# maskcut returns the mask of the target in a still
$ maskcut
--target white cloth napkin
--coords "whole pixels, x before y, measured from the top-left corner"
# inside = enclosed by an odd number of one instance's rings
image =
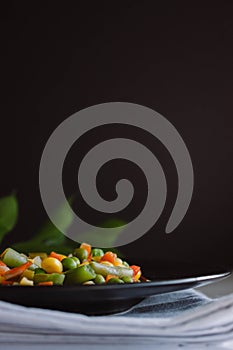
[[[50,344],[57,344],[66,349],[69,344],[93,345],[97,348],[101,345],[110,345],[119,347],[121,345],[136,345],[137,350],[141,344],[142,348],[160,344],[161,349],[170,349],[187,344],[198,350],[201,344],[215,349],[216,344],[222,344],[225,349],[233,349],[233,294],[217,299],[212,300],[193,290],[188,290],[149,297],[128,311],[110,316],[87,316],[80,314],[25,307],[0,301],[0,347],[7,349],[7,345],[23,345],[38,344],[42,346]]]

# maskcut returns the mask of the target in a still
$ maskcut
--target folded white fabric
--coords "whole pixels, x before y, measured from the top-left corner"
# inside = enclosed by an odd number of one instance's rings
[[[176,292],[147,298],[129,311],[120,314],[109,316],[89,316],[45,309],[29,308],[0,301],[0,344],[36,344],[102,344],[143,344],[172,343],[177,342],[181,344],[215,344],[219,342],[233,345],[233,294],[218,299],[212,300],[193,290],[180,292]]]

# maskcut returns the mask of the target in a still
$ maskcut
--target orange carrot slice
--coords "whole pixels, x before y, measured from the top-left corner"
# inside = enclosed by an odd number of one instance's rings
[[[17,267],[11,269],[5,272],[4,275],[3,275],[6,280],[14,278],[19,276],[33,263],[29,261]]]
[[[60,261],[62,261],[65,257],[66,259],[66,256],[61,254],[55,253],[57,252],[52,251],[49,256],[50,257],[52,257],[58,259]]]
[[[102,256],[101,261],[107,261],[114,264],[115,260],[116,260],[117,256],[116,254],[110,251],[107,252]]]
[[[87,250],[88,254],[88,257],[91,253],[91,245],[90,245],[86,243],[82,243],[80,246],[80,248]]]
[[[0,264],[0,275],[4,275],[6,271],[11,270],[6,266],[1,266]]]
[[[112,278],[119,278],[119,276],[108,274],[106,277],[105,281],[108,282],[108,280],[110,280]]]
[[[52,286],[53,284],[53,282],[52,281],[48,281],[46,282],[42,282],[38,283],[38,286]]]
[[[133,271],[133,276],[136,276],[139,271],[140,271],[140,267],[135,265],[131,265],[130,267]]]

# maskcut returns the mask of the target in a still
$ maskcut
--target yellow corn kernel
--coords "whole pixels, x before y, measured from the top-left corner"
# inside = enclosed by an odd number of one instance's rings
[[[139,270],[137,274],[134,276],[134,280],[137,281],[140,279],[141,275],[141,270]]]
[[[23,277],[20,281],[20,283],[19,284],[23,286],[33,286],[34,285],[33,281],[30,280],[25,277]]]
[[[101,256],[96,256],[92,257],[92,260],[97,261],[95,262],[100,262],[101,258]]]
[[[46,258],[47,257],[47,253],[43,252],[30,252],[29,254],[29,258],[32,259],[33,259],[37,256],[38,256],[42,259]]]
[[[43,269],[48,273],[61,273],[63,271],[63,267],[61,262],[57,259],[52,257],[48,257],[43,260],[42,261],[41,265],[42,269]]]
[[[122,266],[123,264],[121,263],[123,263],[121,259],[120,258],[116,258],[114,262],[114,266]]]
[[[101,265],[102,264],[109,266],[115,266],[113,264],[107,261],[101,261]]]
[[[34,275],[34,271],[27,269],[22,273],[22,275],[21,276],[26,278],[30,280],[33,280]]]
[[[84,261],[84,262],[78,265],[78,267],[85,265],[88,265],[90,263],[88,261]]]

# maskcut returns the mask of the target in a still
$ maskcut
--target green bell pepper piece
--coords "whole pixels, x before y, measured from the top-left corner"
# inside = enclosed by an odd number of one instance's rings
[[[70,284],[80,284],[86,282],[95,278],[96,277],[96,273],[95,272],[91,267],[90,265],[83,265],[81,266],[71,270],[67,271],[65,281],[65,283]]]
[[[56,285],[62,285],[64,281],[65,277],[65,275],[63,274],[55,273],[49,274],[41,273],[39,274],[35,274],[33,279],[36,285],[42,282],[47,282],[51,281]]]
[[[8,248],[3,252],[1,260],[2,258],[2,260],[8,267],[12,268],[17,267],[27,262],[28,260],[27,258],[16,251],[15,250],[11,248]]]

